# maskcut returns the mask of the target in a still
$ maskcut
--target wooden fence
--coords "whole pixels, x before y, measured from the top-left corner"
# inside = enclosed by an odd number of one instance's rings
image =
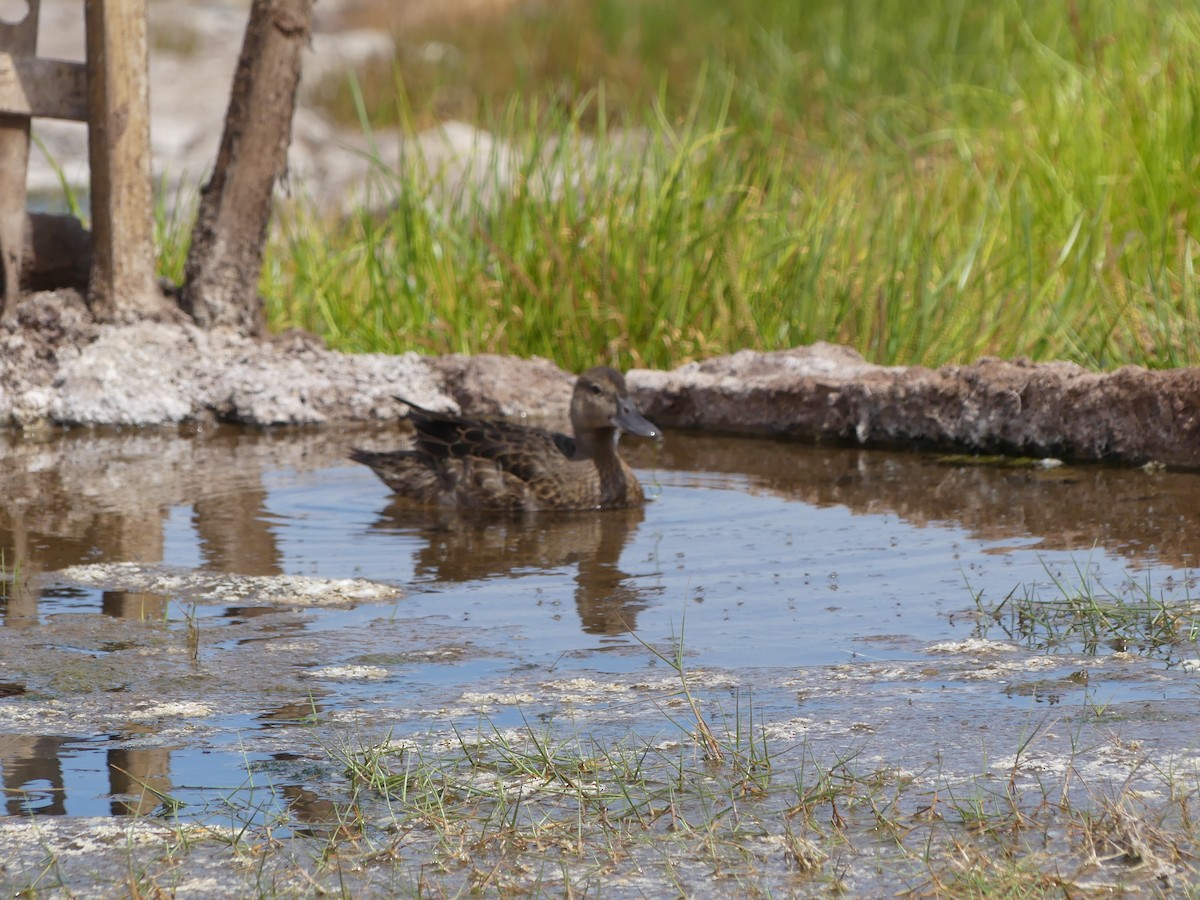
[[[31,118],[46,117],[87,122],[88,131],[92,249],[88,302],[98,319],[116,319],[126,312],[135,316],[155,306],[152,185],[149,120],[147,25],[145,0],[85,0],[86,64],[39,58],[36,53],[39,0],[26,0],[29,9],[19,22],[0,22],[0,253],[4,286],[3,317],[14,315],[26,255],[31,253],[26,191]]]

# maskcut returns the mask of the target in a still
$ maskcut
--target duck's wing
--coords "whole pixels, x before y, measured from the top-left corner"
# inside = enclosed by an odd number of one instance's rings
[[[405,401],[410,408],[409,418],[416,431],[416,448],[436,460],[490,459],[498,468],[526,481],[535,480],[569,460],[574,451],[574,441],[571,437],[543,429],[495,420],[483,420],[432,411]]]

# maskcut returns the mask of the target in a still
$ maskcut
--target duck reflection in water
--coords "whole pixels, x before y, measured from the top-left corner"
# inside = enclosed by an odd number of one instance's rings
[[[584,633],[615,636],[635,630],[637,615],[660,590],[656,579],[641,586],[639,577],[620,569],[621,554],[645,516],[642,508],[633,508],[553,515],[490,516],[451,510],[428,511],[414,510],[410,504],[395,502],[382,511],[373,528],[394,533],[398,530],[416,534],[423,542],[415,557],[415,580],[449,583],[481,580],[537,570],[556,570],[576,565],[575,600]]]

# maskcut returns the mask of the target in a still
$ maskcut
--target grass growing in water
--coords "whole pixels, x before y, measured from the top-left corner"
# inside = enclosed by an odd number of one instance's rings
[[[1148,573],[1143,580],[1131,578],[1117,590],[1104,586],[1092,576],[1087,565],[1076,564],[1077,583],[1071,583],[1044,564],[1049,580],[1049,594],[1036,584],[1017,587],[998,603],[986,602],[980,592],[973,595],[980,618],[979,635],[986,636],[994,623],[1009,638],[1040,652],[1075,652],[1094,655],[1110,652],[1128,652],[1178,663],[1183,654],[1193,661],[1200,649],[1200,604],[1192,594],[1193,585],[1189,579],[1156,590]]]
[[[917,8],[903,2],[644,3],[606,0],[530,7],[505,19],[401,35],[397,72],[364,73],[359,109],[369,123],[422,126],[450,115],[477,123],[505,142],[495,169],[451,205],[444,176],[409,161],[380,189],[379,207],[334,223],[301,211],[288,220],[263,278],[272,323],[310,327],[344,349],[537,353],[576,369],[596,361],[661,366],[747,347],[773,349],[821,339],[850,344],[876,362],[939,364],[988,354],[1070,359],[1092,367],[1194,364],[1200,323],[1195,274],[1200,135],[1192,125],[1200,89],[1200,11],[1163,0],[1125,4],[1009,2],[983,5],[950,0]]]
[[[833,668],[828,677],[801,676],[804,697],[796,698],[794,674],[685,668],[681,636],[659,651],[648,645],[650,670],[602,679],[512,675],[493,684],[501,693],[469,691],[431,710],[403,699],[364,709],[309,701],[310,714],[260,735],[243,783],[181,808],[167,791],[144,785],[165,807],[130,824],[152,824],[90,852],[82,875],[78,841],[58,832],[9,867],[4,884],[32,895],[128,882],[135,894],[182,892],[197,877],[218,878],[227,892],[273,897],[333,891],[346,895],[455,895],[465,892],[547,895],[643,896],[672,886],[676,892],[774,896],[838,891],[853,896],[1054,896],[1143,891],[1184,895],[1194,880],[1198,838],[1196,760],[1184,734],[1141,700],[1112,710],[1092,704],[1041,714],[998,711],[976,730],[967,692],[948,700],[945,685],[955,669],[974,684],[978,663],[913,661],[907,677],[889,661],[863,680],[869,661]],[[527,704],[513,725],[497,725],[486,710]],[[408,732],[402,741],[384,733],[388,721]],[[745,677],[755,683],[755,704],[740,685]]]
[[[484,720],[478,727],[366,748],[348,746],[330,750],[356,788],[353,818],[369,827],[355,837],[371,860],[417,863],[434,892],[494,890],[527,893],[611,892],[622,897],[671,883],[683,894],[716,889],[753,897],[822,890],[894,894],[906,889],[919,896],[1041,895],[1046,890],[1072,894],[1107,886],[1118,890],[1156,882],[1169,889],[1191,878],[1197,792],[1188,772],[1169,772],[1140,761],[1142,751],[1113,739],[1063,755],[1040,753],[1045,722],[1033,727],[1014,755],[973,776],[942,770],[932,754],[926,771],[908,772],[882,763],[869,737],[843,747],[814,733],[815,743],[778,740],[763,726],[752,744],[721,728],[713,729],[724,750],[717,762],[699,736],[681,743],[632,734],[620,739],[580,731],[577,723],[557,722],[501,729]],[[1130,758],[1126,783],[1096,782],[1082,774],[1099,753]],[[772,765],[748,781],[743,775],[771,740]],[[1050,775],[1042,767],[1048,757],[1065,769]]]

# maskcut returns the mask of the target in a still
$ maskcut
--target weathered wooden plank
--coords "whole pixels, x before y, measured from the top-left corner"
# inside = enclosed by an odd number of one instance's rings
[[[0,320],[7,321],[14,316],[20,288],[20,275],[25,239],[26,215],[26,182],[30,137],[30,118],[22,115],[0,115],[0,272],[4,278],[4,294]],[[17,56],[35,56],[36,48],[39,0],[29,0],[26,17],[20,22],[0,22],[0,49]]]
[[[7,52],[0,52],[0,113],[81,121],[86,121],[88,112],[86,80],[86,66],[82,63],[15,55]]]
[[[89,157],[91,175],[93,255],[88,301],[95,315],[102,320],[130,320],[151,317],[160,312],[164,303],[154,284],[153,212],[152,179],[149,131],[149,104],[146,0],[85,0],[87,38]]]

